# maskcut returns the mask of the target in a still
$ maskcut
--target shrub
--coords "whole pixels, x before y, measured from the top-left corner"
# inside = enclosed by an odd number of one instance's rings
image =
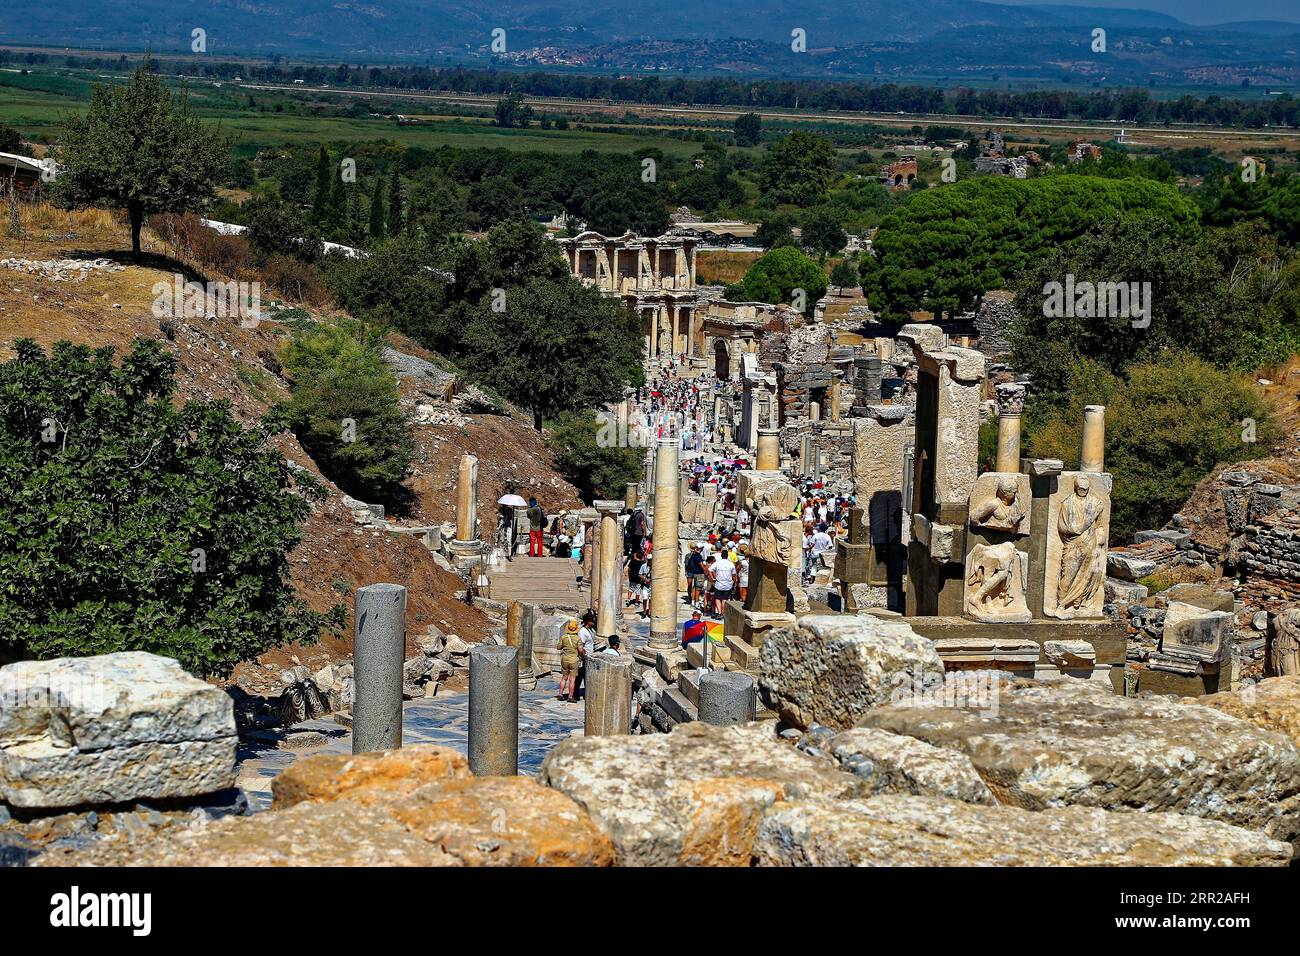
[[[550,443],[555,452],[557,466],[585,500],[620,498],[627,484],[640,480],[643,457],[642,450],[620,446],[603,447],[598,440],[603,425],[593,412],[569,413],[558,419],[552,431]]]
[[[267,259],[260,269],[261,277],[271,289],[290,301],[316,307],[327,305],[332,301],[324,277],[318,266],[284,255],[275,255]]]
[[[1246,381],[1185,352],[1168,351],[1149,363],[1130,366],[1126,380],[1114,375],[1092,360],[1078,360],[1068,378],[1069,399],[1062,407],[1036,402],[1028,409],[1027,444],[1034,457],[1059,458],[1071,469],[1078,464],[1084,404],[1106,405],[1106,470],[1113,475],[1111,538],[1127,542],[1136,530],[1162,526],[1185,502],[1199,482],[1218,464],[1265,456],[1278,431],[1263,400]],[[1254,442],[1244,440],[1247,419],[1254,420]]]
[[[376,331],[351,319],[332,323],[299,322],[280,356],[292,386],[292,396],[285,407],[292,429],[326,476],[347,492],[367,501],[388,501],[407,472],[414,455],[414,446],[398,403],[399,393],[395,377],[381,357],[381,339]]]
[[[255,428],[242,427],[223,402],[174,402],[174,361],[156,341],[140,340],[118,366],[111,350],[58,342],[48,356],[33,341],[19,340],[16,357],[0,368],[0,649],[46,658],[139,650],[176,658],[191,673],[219,676],[278,643],[313,640],[322,624],[342,622],[342,607],[320,616],[294,598],[287,559],[310,508],[306,495],[320,495],[317,484],[291,470],[269,439],[277,430],[268,420]]]

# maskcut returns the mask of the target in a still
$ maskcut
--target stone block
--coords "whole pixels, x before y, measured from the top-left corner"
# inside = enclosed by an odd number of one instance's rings
[[[800,801],[822,795],[836,801],[866,792],[862,779],[842,771],[830,760],[810,756],[778,740],[770,722],[721,727],[696,722],[680,725],[668,734],[596,738],[572,738],[559,743],[547,756],[538,779],[577,802],[615,846],[619,865],[673,866],[684,865],[750,865],[752,841],[764,812],[780,801]]]
[[[1156,562],[1148,559],[1128,554],[1124,552],[1110,551],[1107,556],[1107,573],[1112,577],[1127,581],[1134,581],[1154,573],[1157,568]]]
[[[1233,614],[1228,611],[1208,611],[1194,605],[1178,601],[1171,601],[1167,609],[1160,647],[1162,654],[1185,658],[1206,663],[1224,663],[1229,659],[1232,647],[1231,636]]]
[[[679,672],[676,687],[689,702],[694,707],[698,709],[699,703],[699,691],[701,674],[705,671],[693,668]]]
[[[679,673],[688,666],[687,653],[681,650],[675,649],[667,651],[658,652],[656,659],[656,670],[662,679],[670,684],[675,682]]]
[[[223,689],[188,675],[175,660],[143,652],[124,652],[92,657],[16,663],[0,669],[0,802],[26,809],[52,809],[154,798],[161,799],[201,796],[234,786],[236,733],[233,702]]]
[[[696,705],[692,703],[676,685],[667,688],[659,697],[659,704],[674,723],[678,724],[692,722],[698,720],[698,711]]]
[[[848,729],[869,710],[886,702],[895,690],[919,691],[943,684],[943,663],[931,642],[917,635],[907,624],[866,616],[809,616],[788,627],[772,631],[763,642],[760,659],[760,686],[769,705],[791,724],[805,728],[816,722],[835,729]]]
[[[777,805],[765,815],[753,845],[753,859],[758,866],[852,866],[1053,867],[1085,866],[1156,867],[1187,866],[1287,866],[1290,858],[1289,845],[1239,827],[1172,813],[1124,813],[1084,807],[1048,808],[1034,812],[1015,807],[978,805],[945,798],[887,794],[864,800],[813,800]]]
[[[757,672],[760,650],[735,635],[727,635],[726,640],[726,646],[731,656],[730,659],[742,669],[748,672]]]
[[[1003,690],[995,712],[968,706],[884,706],[866,712],[861,724],[912,736],[931,744],[966,754],[1002,804],[1038,811],[1075,805],[1145,814],[1167,812],[1191,815],[1256,830],[1278,840],[1293,842],[1300,836],[1300,753],[1284,734],[1267,731],[1213,709],[1156,698],[1130,698],[1113,695],[1092,682],[1071,683]]]
[[[1111,577],[1107,577],[1105,584],[1106,602],[1121,605],[1141,604],[1149,595],[1147,586]]]

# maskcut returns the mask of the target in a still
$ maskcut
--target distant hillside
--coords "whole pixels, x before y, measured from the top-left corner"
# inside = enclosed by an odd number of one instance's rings
[[[322,3],[318,0],[145,0],[127,5],[111,0],[79,0],[75,17],[58,5],[19,5],[17,0],[0,0],[0,45],[36,44],[190,52],[192,30],[206,30],[206,56],[245,54],[333,57],[352,62],[414,61],[603,70],[806,76],[873,76],[905,78],[911,75],[1062,77],[1128,83],[1209,83],[1233,86],[1245,79],[1300,84],[1300,61],[1294,38],[1300,25],[1273,21],[1244,21],[1220,27],[1192,27],[1163,12],[1045,4],[1022,6],[966,0],[920,0],[906,5],[887,0],[717,0],[708,4],[671,0],[654,4],[617,0],[577,8],[551,0],[506,0],[489,6],[434,0],[373,0],[356,3]],[[1089,47],[1093,28],[1107,29],[1109,52],[1100,56]],[[505,30],[505,55],[491,49],[494,29]],[[791,51],[791,35],[804,30],[807,51]]]

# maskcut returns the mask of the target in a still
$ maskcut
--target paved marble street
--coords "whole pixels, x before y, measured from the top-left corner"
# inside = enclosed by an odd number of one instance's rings
[[[272,780],[301,756],[320,754],[347,754],[351,752],[351,732],[330,718],[306,721],[280,731],[264,733],[259,739],[242,741],[238,751],[238,785],[244,790],[254,811],[270,807]],[[582,733],[584,706],[557,701],[558,674],[540,679],[536,690],[520,692],[519,772],[523,775],[535,775],[549,750],[574,732]],[[446,746],[466,754],[468,729],[468,691],[443,689],[436,698],[410,701],[404,703],[403,744],[425,743]],[[649,641],[649,620],[631,615],[623,630],[629,650],[641,647]],[[689,608],[679,602],[679,620],[689,618]]]

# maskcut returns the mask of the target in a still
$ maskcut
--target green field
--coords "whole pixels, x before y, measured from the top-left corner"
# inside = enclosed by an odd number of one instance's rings
[[[651,131],[625,134],[587,130],[500,129],[485,119],[470,117],[437,118],[414,125],[400,125],[388,119],[339,115],[337,110],[304,103],[299,95],[289,96],[252,91],[258,106],[284,105],[284,112],[245,106],[249,92],[228,87],[216,88],[206,82],[189,87],[195,113],[218,122],[243,155],[265,146],[289,143],[390,140],[414,146],[485,147],[578,154],[585,150],[622,153],[659,149],[666,155],[684,157],[699,152],[697,143],[656,135]],[[16,72],[0,72],[0,123],[17,128],[27,137],[56,137],[65,116],[86,109],[93,80],[88,74],[72,75],[34,71],[25,77]]]

